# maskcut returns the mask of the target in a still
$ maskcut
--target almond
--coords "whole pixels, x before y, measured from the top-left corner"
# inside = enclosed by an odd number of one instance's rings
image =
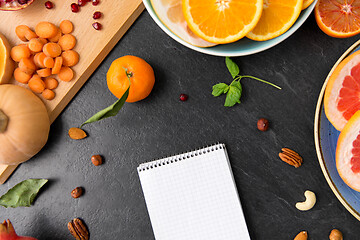
[[[299,233],[294,239],[295,240],[307,240],[308,238],[307,232],[305,231],[303,231]]]
[[[84,138],[88,136],[87,135],[82,129],[78,128],[70,128],[68,133],[70,138],[75,140],[79,140]]]
[[[330,240],[343,240],[343,236],[341,232],[337,229],[333,229],[330,234],[329,237]]]

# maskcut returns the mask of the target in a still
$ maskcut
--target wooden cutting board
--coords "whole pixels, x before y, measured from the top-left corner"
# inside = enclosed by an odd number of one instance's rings
[[[12,46],[16,44],[22,43],[17,37],[15,33],[15,27],[18,25],[26,25],[33,29],[39,21],[49,21],[58,26],[62,20],[68,19],[74,23],[74,30],[73,34],[77,39],[77,44],[74,49],[80,54],[80,61],[73,69],[75,73],[75,78],[70,82],[60,82],[59,86],[55,91],[57,96],[51,101],[43,100],[48,110],[50,121],[53,122],[95,70],[132,24],[144,9],[144,6],[141,0],[118,0],[114,1],[104,0],[100,0],[100,4],[96,6],[89,3],[82,7],[78,13],[73,13],[70,7],[71,3],[78,1],[69,0],[53,1],[55,7],[49,10],[44,7],[45,0],[35,0],[35,2],[25,9],[18,11],[10,12],[0,11],[0,17],[1,21],[0,28],[0,33],[6,36]],[[17,166],[0,165],[0,184],[4,183]],[[103,17],[97,20],[104,27],[99,31],[95,30],[91,24],[96,21],[92,18],[94,11],[99,11],[103,13]],[[18,83],[13,78],[10,83],[26,87],[28,86]]]

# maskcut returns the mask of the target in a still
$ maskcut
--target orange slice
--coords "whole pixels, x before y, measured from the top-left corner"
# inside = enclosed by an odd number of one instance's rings
[[[14,65],[12,60],[10,57],[10,45],[7,40],[4,36],[0,34],[0,84],[8,83],[10,80],[13,73],[13,69]]]
[[[313,0],[303,0],[302,10],[306,9],[308,7],[315,1]]]
[[[337,130],[341,131],[344,127],[348,121],[360,108],[360,51],[358,51],[346,58],[335,68],[333,72],[329,78],[325,92],[324,101],[325,114],[329,120]]]
[[[315,7],[315,17],[318,25],[323,32],[330,36],[340,38],[344,38],[353,36],[360,33],[360,1],[356,0],[318,0],[318,1]]]
[[[182,0],[151,0],[151,3],[156,14],[162,23],[172,32],[180,38],[186,42],[195,46],[202,47],[208,47],[215,46],[216,44],[208,42],[199,37],[192,32],[188,26],[183,14],[182,9]]]
[[[263,0],[183,0],[183,12],[186,20],[191,30],[197,35],[203,39],[210,42],[222,44],[233,42],[242,38],[255,27],[260,18],[263,5]]]
[[[279,36],[287,31],[295,22],[299,16],[302,9],[303,0],[264,0],[264,4],[263,11],[261,18],[256,26],[251,32],[247,34],[247,37],[253,40],[258,41],[264,41],[272,39]]]
[[[336,166],[340,176],[347,185],[356,191],[360,191],[360,111],[357,111],[351,118],[345,126],[339,137],[336,150]]]

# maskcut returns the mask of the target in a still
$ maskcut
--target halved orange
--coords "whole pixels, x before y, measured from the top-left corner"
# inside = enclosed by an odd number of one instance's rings
[[[323,32],[330,36],[340,38],[344,38],[353,36],[360,33],[360,0],[318,0],[318,1],[315,7],[315,17],[318,25]]]
[[[260,18],[263,5],[263,0],[183,0],[183,10],[184,16],[191,30],[198,36],[207,41],[220,44],[230,43],[238,40],[242,38],[255,27]]]
[[[311,5],[312,2],[313,4],[314,0],[303,0],[302,10],[306,9],[307,7]]]
[[[156,14],[163,24],[171,31],[180,38],[189,43],[195,46],[202,47],[208,47],[215,46],[216,44],[208,42],[199,37],[190,30],[186,21],[183,14],[182,7],[182,0],[151,0],[152,6]]]
[[[10,80],[13,73],[13,69],[14,65],[12,60],[10,56],[10,45],[6,38],[1,34],[0,35],[0,84],[8,83]]]
[[[299,16],[302,9],[303,4],[303,0],[264,0],[264,4],[263,11],[261,18],[256,26],[252,31],[247,34],[247,37],[253,40],[258,41],[264,41],[272,39],[279,36],[287,31],[295,22]]]
[[[325,92],[324,101],[325,114],[329,120],[337,130],[341,131],[344,127],[348,121],[360,108],[360,51],[357,51],[346,58],[335,68],[333,72],[329,78]]]
[[[357,111],[350,119],[340,134],[337,144],[336,153],[336,166],[340,176],[347,185],[356,191],[360,191],[360,111]]]

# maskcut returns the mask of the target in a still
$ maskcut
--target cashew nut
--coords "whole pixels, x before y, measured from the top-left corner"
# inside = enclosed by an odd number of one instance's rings
[[[304,202],[299,202],[295,205],[298,210],[305,211],[310,210],[314,206],[316,202],[316,198],[315,194],[311,191],[307,190],[304,194],[306,199]]]

